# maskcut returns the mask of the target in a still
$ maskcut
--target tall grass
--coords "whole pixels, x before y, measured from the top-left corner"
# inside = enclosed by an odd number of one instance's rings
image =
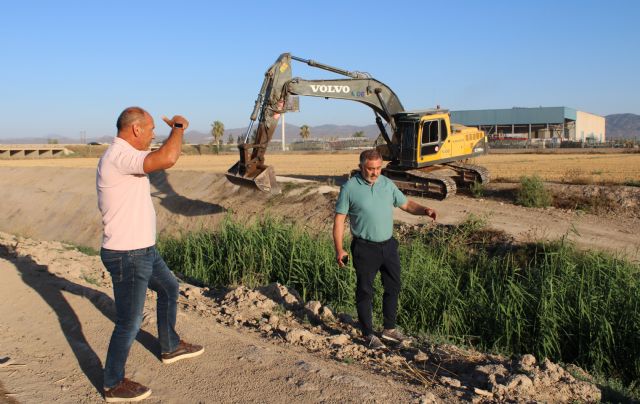
[[[640,268],[636,265],[604,253],[579,250],[566,241],[518,246],[500,245],[483,238],[482,222],[470,220],[460,226],[444,227],[400,235],[403,285],[398,312],[398,324],[412,334],[432,334],[474,345],[480,348],[511,353],[533,353],[537,356],[574,363],[591,370],[621,378],[628,382],[640,379]],[[335,263],[331,235],[311,235],[291,225],[265,218],[261,223],[246,226],[227,219],[218,233],[190,233],[179,239],[164,239],[158,244],[169,266],[191,278],[212,286],[246,285],[253,286],[277,281],[299,290],[305,300],[320,300],[340,311],[354,312],[355,277],[352,269],[339,269]],[[377,319],[381,317],[381,284],[377,279],[374,306]]]
[[[355,274],[348,270],[338,270],[335,261],[332,241],[326,237],[315,237],[293,225],[267,218],[252,225],[244,225],[226,218],[217,233],[203,232],[189,233],[178,239],[168,238],[160,239],[158,245],[164,258],[171,268],[184,274],[187,278],[212,286],[234,286],[242,284],[252,287],[273,282],[279,282],[297,290],[304,300],[318,300],[332,303],[337,310],[348,310],[352,303],[352,285],[355,285]]]

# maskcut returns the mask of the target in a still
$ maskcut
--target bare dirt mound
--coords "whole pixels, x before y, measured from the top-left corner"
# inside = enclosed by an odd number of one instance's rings
[[[152,186],[152,198],[157,214],[157,227],[160,234],[175,234],[202,229],[215,229],[218,223],[229,213],[240,220],[256,219],[268,214],[289,218],[317,230],[331,225],[335,190],[324,187],[318,188],[316,183],[284,183],[285,194],[274,196],[239,187],[228,182],[223,175],[209,172],[175,171],[163,171],[149,175]],[[0,230],[43,240],[60,241],[96,248],[100,246],[102,234],[102,222],[97,206],[95,183],[95,169],[83,168],[21,167],[0,167],[0,187],[5,190],[0,206]]]
[[[294,400],[304,402],[411,402],[427,403],[468,401],[477,402],[592,402],[600,400],[600,391],[593,384],[577,380],[563,368],[548,361],[538,363],[532,355],[510,358],[424,342],[396,346],[384,351],[374,351],[365,347],[352,319],[347,315],[335,313],[318,301],[303,302],[296,292],[278,284],[272,284],[255,290],[241,287],[226,291],[181,284],[179,328],[191,340],[206,345],[203,357],[166,366],[158,360],[158,347],[155,338],[155,307],[153,295],[149,292],[142,329],[132,350],[127,369],[129,376],[149,384],[154,392],[149,402],[284,402]],[[0,233],[0,314],[3,320],[0,326],[2,345],[0,375],[5,397],[23,402],[100,402],[101,367],[113,322],[113,303],[109,277],[96,257],[86,256],[67,245],[56,242],[41,242]]]

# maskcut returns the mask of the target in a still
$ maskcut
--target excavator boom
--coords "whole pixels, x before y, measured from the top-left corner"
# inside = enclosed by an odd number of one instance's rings
[[[280,115],[285,112],[284,107],[288,96],[299,95],[350,100],[362,103],[373,109],[379,121],[378,125],[391,151],[396,151],[398,147],[392,146],[399,140],[390,138],[381,122],[381,118],[388,122],[395,133],[395,125],[393,115],[404,110],[400,101],[388,86],[372,78],[366,73],[352,72],[293,56],[287,53],[279,56],[275,63],[266,71],[264,80],[253,109],[243,143],[239,144],[240,160],[227,171],[226,177],[234,184],[254,186],[263,191],[274,193],[279,192],[273,168],[265,164],[265,153],[275,131]],[[347,76],[349,79],[323,80],[307,80],[291,77],[291,59],[322,69]],[[257,118],[258,126],[252,139],[252,128]]]

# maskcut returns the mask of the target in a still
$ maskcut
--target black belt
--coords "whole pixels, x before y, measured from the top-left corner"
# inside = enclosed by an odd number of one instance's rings
[[[377,241],[372,241],[357,237],[354,236],[354,241],[362,242],[367,244],[378,245],[383,245],[387,243],[393,239],[393,237],[388,239],[384,241],[376,242]]]

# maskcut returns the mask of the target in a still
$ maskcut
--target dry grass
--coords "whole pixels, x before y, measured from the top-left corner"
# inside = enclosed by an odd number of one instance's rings
[[[537,175],[545,181],[552,181],[576,184],[622,184],[629,181],[638,180],[640,176],[640,154],[492,154],[475,159],[475,163],[488,167],[492,178],[497,181],[516,182],[524,175]]]
[[[640,154],[492,154],[471,160],[471,162],[485,166],[489,169],[494,180],[509,182],[518,182],[523,175],[537,175],[544,180],[577,184],[620,184],[640,181]],[[267,163],[275,168],[277,175],[334,176],[342,176],[358,166],[358,152],[352,153],[318,154],[289,153],[285,154],[268,154],[266,158]],[[224,173],[239,158],[234,154],[221,155],[182,156],[173,169]],[[51,167],[96,168],[97,158],[56,158],[36,160],[0,160],[0,166],[17,167]]]

